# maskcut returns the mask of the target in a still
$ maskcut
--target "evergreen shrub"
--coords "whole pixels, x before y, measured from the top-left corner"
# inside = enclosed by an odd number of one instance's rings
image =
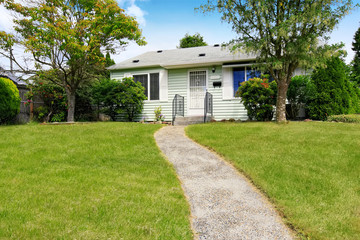
[[[20,111],[20,107],[21,99],[19,95],[19,91],[14,83],[10,79],[6,78],[0,78],[0,124],[4,123],[8,123],[12,121]]]
[[[333,57],[327,61],[327,68],[319,68],[315,69],[311,77],[315,89],[314,98],[307,106],[309,117],[316,120],[326,120],[328,116],[333,115],[359,113],[360,111],[359,91],[349,79],[346,69],[345,63],[338,57]]]

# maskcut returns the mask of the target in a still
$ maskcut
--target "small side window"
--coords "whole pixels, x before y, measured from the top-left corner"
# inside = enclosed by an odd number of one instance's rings
[[[159,73],[151,73],[150,76],[150,100],[159,100],[159,89],[160,91],[159,84]]]
[[[136,82],[140,82],[145,89],[144,93],[148,99],[148,75],[146,74],[142,74],[144,75],[134,75],[134,81]]]

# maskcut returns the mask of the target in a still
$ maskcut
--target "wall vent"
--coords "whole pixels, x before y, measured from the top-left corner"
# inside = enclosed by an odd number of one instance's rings
[[[217,44],[214,44],[214,47],[219,47],[221,45]]]
[[[140,62],[138,61],[140,60],[134,60],[131,62],[136,63]]]
[[[157,53],[162,53],[164,51],[162,50],[158,50]]]
[[[201,53],[200,52],[199,57],[203,57],[207,54],[204,53]]]

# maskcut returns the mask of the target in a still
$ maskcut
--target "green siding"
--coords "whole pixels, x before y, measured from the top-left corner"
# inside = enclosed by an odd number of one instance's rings
[[[222,88],[213,88],[213,81],[222,81],[222,67],[217,65],[215,73],[212,73],[212,66],[207,67],[186,69],[168,69],[168,101],[145,101],[142,116],[146,118],[147,121],[154,121],[154,109],[159,106],[161,106],[163,110],[162,112],[165,116],[165,121],[171,121],[172,115],[172,101],[176,93],[179,94],[185,98],[185,116],[187,116],[188,94],[188,74],[189,70],[207,70],[208,74],[208,91],[213,94],[214,118],[217,120],[227,119],[231,118],[244,120],[248,119],[246,110],[240,102],[240,99],[223,100],[222,92]],[[123,78],[125,73],[138,74],[142,73],[155,72],[162,70],[162,68],[146,68],[142,69],[133,69],[117,71],[111,71],[111,78],[115,79],[119,79]],[[219,79],[210,79],[215,76],[219,76]]]

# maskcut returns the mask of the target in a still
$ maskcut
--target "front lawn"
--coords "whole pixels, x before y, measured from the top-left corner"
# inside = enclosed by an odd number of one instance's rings
[[[304,235],[313,239],[360,239],[360,124],[352,124],[321,122],[292,122],[286,125],[278,125],[274,123],[217,123],[188,126],[187,135],[200,143],[213,149],[252,179],[255,184],[266,193],[276,206],[286,217],[285,221],[293,226],[299,233],[299,237]]]
[[[33,125],[11,126],[0,126],[0,239],[192,239],[189,219],[190,211],[172,166],[162,157],[153,137],[154,132],[159,129],[159,125],[144,125],[136,123],[93,123],[95,124],[50,126]]]

